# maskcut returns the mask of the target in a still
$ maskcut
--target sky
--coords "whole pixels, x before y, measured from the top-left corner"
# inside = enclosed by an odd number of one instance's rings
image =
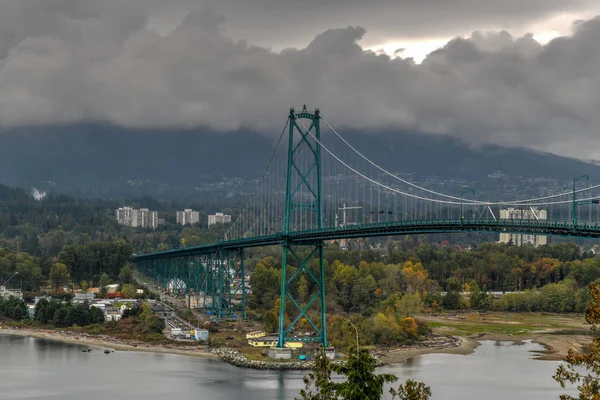
[[[585,159],[600,159],[600,17],[600,2],[592,0],[221,0],[0,0],[0,126],[5,128],[80,123],[105,123],[134,128],[204,128],[221,131],[251,129],[275,136],[281,131],[290,106],[319,107],[328,122],[342,132],[350,128],[370,133],[397,131],[451,135],[472,143],[491,143],[532,148]]]

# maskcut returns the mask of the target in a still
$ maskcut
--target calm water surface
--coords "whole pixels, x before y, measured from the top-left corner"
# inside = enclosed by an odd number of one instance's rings
[[[63,400],[128,399],[152,400],[179,399],[242,399],[246,400],[293,399],[302,387],[303,372],[270,372],[241,369],[219,362],[174,355],[128,352],[115,352],[107,355],[97,347],[90,353],[81,353],[82,346],[51,342],[32,338],[0,335],[0,399],[59,399]],[[556,399],[563,392],[551,378],[559,363],[531,360],[529,351],[542,349],[539,345],[530,344],[519,346],[497,345],[493,342],[485,342],[472,354],[467,356],[447,355],[425,355],[398,366],[382,368],[380,372],[391,372],[403,379],[412,378],[426,382],[432,387],[434,400],[525,399],[529,400]]]

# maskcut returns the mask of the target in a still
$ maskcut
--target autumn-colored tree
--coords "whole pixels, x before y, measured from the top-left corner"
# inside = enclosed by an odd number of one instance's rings
[[[415,263],[408,261],[403,264],[402,275],[403,275],[407,285],[406,290],[409,293],[421,293],[425,290],[428,278],[428,273],[420,262]]]
[[[589,347],[586,353],[575,352],[572,348],[568,353],[566,364],[561,364],[553,378],[564,388],[567,382],[578,385],[579,396],[576,398],[569,395],[560,395],[561,400],[600,400],[600,335],[595,335],[592,343]],[[600,282],[597,281],[589,285],[589,288],[592,299],[589,303],[585,313],[585,318],[587,323],[592,324],[592,330],[596,331],[600,322]],[[585,370],[587,373],[581,372]]]
[[[412,317],[401,318],[400,326],[403,332],[409,336],[413,337],[417,337],[418,333],[418,326],[415,321]]]

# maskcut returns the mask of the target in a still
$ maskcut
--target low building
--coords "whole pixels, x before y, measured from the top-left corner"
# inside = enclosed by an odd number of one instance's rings
[[[0,286],[0,299],[7,299],[11,297],[14,297],[19,299],[23,299],[23,295],[21,290],[19,289],[7,289],[3,286]]]
[[[278,338],[272,336],[270,337],[265,337],[254,339],[249,339],[248,344],[254,347],[276,347],[278,344]],[[304,343],[300,342],[286,342],[284,347],[295,349],[302,348]]]
[[[95,299],[95,294],[91,293],[75,293],[73,300],[75,302],[91,301]]]
[[[264,331],[253,331],[255,332],[250,332],[246,334],[246,339],[255,339],[265,337],[267,336],[267,333]]]

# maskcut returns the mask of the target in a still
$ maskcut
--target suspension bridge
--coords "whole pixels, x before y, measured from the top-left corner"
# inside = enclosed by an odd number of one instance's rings
[[[221,241],[211,244],[133,256],[136,269],[153,279],[161,286],[202,295],[201,307],[217,318],[237,317],[246,318],[246,292],[245,249],[263,246],[281,246],[282,254],[278,341],[278,347],[283,348],[287,342],[317,342],[327,347],[324,246],[333,241],[348,239],[400,235],[460,232],[492,232],[534,235],[551,235],[593,238],[600,237],[599,213],[600,185],[591,185],[586,175],[574,178],[570,186],[557,193],[542,194],[530,199],[495,201],[477,199],[473,188],[463,187],[454,194],[443,193],[413,182],[383,167],[359,151],[327,122],[318,109],[310,112],[304,107],[299,113],[292,108],[270,159],[246,205],[234,219]],[[309,282],[309,296],[299,296],[297,287],[301,275]],[[501,209],[520,210],[522,218],[500,218]],[[311,335],[297,333],[299,325],[313,329]],[[543,208],[546,218],[538,217]]]

